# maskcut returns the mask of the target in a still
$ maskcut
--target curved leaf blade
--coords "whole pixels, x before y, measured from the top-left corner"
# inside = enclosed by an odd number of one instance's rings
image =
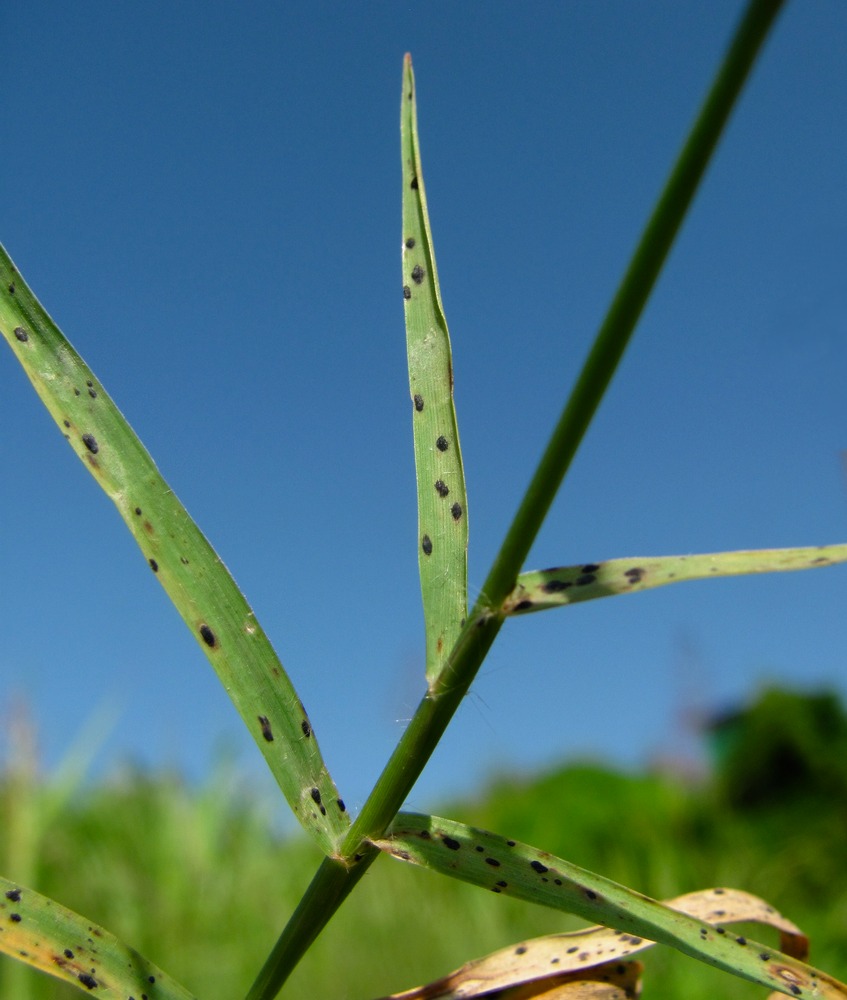
[[[847,986],[795,958],[725,931],[723,924],[713,927],[705,921],[670,908],[642,894],[530,846],[450,820],[421,814],[400,813],[386,838],[375,842],[378,848],[398,858],[498,893],[568,912],[595,923],[613,927],[621,957],[626,957],[643,939],[666,944],[694,958],[787,995],[810,995],[840,1000],[847,998]]]
[[[147,451],[91,371],[38,302],[4,250],[0,246],[0,329],[45,405],[78,457],[117,507],[148,563],[207,657],[248,728],[298,819],[315,837],[325,853],[332,853],[350,824],[346,811],[324,764],[312,726],[286,672],[231,575],[161,475]]]
[[[579,931],[548,935],[515,944],[468,963],[448,975],[425,986],[397,994],[382,1000],[458,1000],[469,997],[489,996],[517,985],[538,982],[557,981],[562,972],[574,976],[620,963],[623,958],[653,947],[655,942],[617,932],[604,926],[598,926]],[[808,939],[796,926],[763,900],[748,893],[732,889],[712,889],[690,893],[663,902],[664,906],[723,928],[738,923],[759,923],[779,931],[781,951],[804,961],[808,954]]]
[[[847,562],[847,543],[820,546],[778,549],[745,550],[689,555],[653,557],[630,557],[524,573],[519,576],[516,586],[504,603],[503,610],[507,615],[519,615],[563,606],[597,598],[636,592],[670,584],[693,580],[761,573],[782,572],[818,568]]]
[[[402,253],[408,364],[413,410],[413,429],[418,501],[418,550],[426,635],[426,676],[430,684],[438,676],[467,616],[467,501],[454,403],[451,346],[439,289],[420,158],[414,80],[410,55],[404,61],[403,92],[401,106],[401,138],[403,157],[403,240]]]
[[[31,966],[73,985],[89,995],[116,1000],[146,996],[160,1000],[194,1000],[193,995],[151,962],[107,931],[45,896],[23,887],[0,876],[0,951]]]

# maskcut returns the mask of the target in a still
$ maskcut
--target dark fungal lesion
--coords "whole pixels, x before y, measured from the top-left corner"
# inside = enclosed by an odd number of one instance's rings
[[[309,738],[312,734],[312,728],[307,718],[303,718],[301,722],[301,730],[303,733],[304,737]]]
[[[436,446],[440,452],[445,452],[449,449],[449,442],[445,436],[442,435],[437,438],[436,442]]]
[[[13,902],[19,902],[21,898],[21,891],[18,889],[13,889],[6,891],[5,896],[7,899]]]
[[[428,556],[432,554],[433,546],[432,541],[429,536],[425,534],[422,538],[421,547],[424,554]]]
[[[93,434],[82,434],[82,441],[89,452],[96,455],[99,451],[99,446]]]
[[[405,300],[411,300],[411,288],[407,285],[403,285],[403,296]]]
[[[151,568],[154,573],[158,573],[159,568],[158,564],[156,560],[151,557],[148,561]]]
[[[413,249],[416,244],[414,237],[408,237],[405,241],[405,247],[408,249]]]
[[[443,482],[445,481],[439,479],[435,482],[434,487],[436,491],[441,498],[446,498],[449,494],[449,487]]]
[[[22,343],[26,343],[29,339],[29,335],[27,331],[22,327],[16,327],[14,330],[14,335],[17,340]]]
[[[447,848],[454,851],[458,851],[461,847],[460,842],[446,835],[442,835],[442,841]]]
[[[426,275],[424,268],[419,263],[411,270],[411,276],[414,282],[419,285],[422,283]]]
[[[646,570],[641,567],[632,567],[624,572],[624,576],[626,577],[630,584],[635,584],[641,581],[646,574]]]
[[[461,505],[457,502],[452,505],[451,510],[451,514],[454,520],[458,522],[462,518],[463,509]]]
[[[257,718],[260,725],[263,738],[268,742],[273,742],[274,738],[271,725],[268,717],[259,715]]]
[[[414,407],[417,412],[423,412],[425,404],[424,399],[422,395],[418,393],[413,396]]]
[[[312,799],[319,808],[322,815],[326,816],[326,809],[322,802],[320,791],[317,787],[312,787],[310,790],[310,794]]]
[[[211,648],[214,648],[217,644],[217,640],[213,631],[208,624],[204,623],[200,625],[199,632],[205,644]]]
[[[596,575],[592,573],[589,573],[578,576],[575,582],[576,586],[586,586],[595,583],[597,579]]]

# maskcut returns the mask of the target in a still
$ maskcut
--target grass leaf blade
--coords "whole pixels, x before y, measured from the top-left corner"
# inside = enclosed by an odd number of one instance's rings
[[[451,348],[448,330],[441,301],[426,202],[419,148],[414,81],[410,55],[405,55],[401,115],[401,138],[403,154],[403,264],[404,298],[418,500],[418,551],[426,634],[426,675],[430,683],[437,677],[467,615],[467,502],[454,402]]]
[[[635,937],[670,945],[694,958],[788,995],[811,995],[846,1000],[847,987],[797,959],[718,929],[695,917],[689,916],[596,874],[534,848],[461,823],[427,815],[399,813],[386,838],[374,842],[378,848],[398,858],[493,891],[571,913],[589,921],[615,928],[618,941],[625,945]]]
[[[651,557],[632,557],[524,573],[520,575],[516,586],[503,605],[506,615],[518,615],[567,605],[598,598],[635,592],[685,581],[759,573],[782,572],[825,567],[847,562],[847,543],[821,546],[779,549],[745,550],[690,555]]]
[[[332,853],[350,822],[322,759],[312,727],[287,674],[235,581],[159,472],[148,452],[93,374],[35,298],[4,250],[0,247],[0,329],[54,420],[84,465],[115,504],[148,563],[219,676],[300,822],[314,835],[325,853]]]
[[[31,966],[73,985],[87,994],[117,1000],[129,997],[155,996],[159,1000],[193,1000],[193,995],[133,949],[102,928],[96,927],[87,919],[32,890],[0,877],[0,951]]]

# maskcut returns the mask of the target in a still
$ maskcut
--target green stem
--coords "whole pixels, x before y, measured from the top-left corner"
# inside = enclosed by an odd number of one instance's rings
[[[642,236],[585,363],[483,587],[482,593],[436,683],[425,695],[357,819],[346,836],[337,859],[325,859],[249,993],[247,1000],[272,1000],[297,963],[378,854],[368,842],[383,835],[423,769],[472,682],[503,621],[502,604],[513,589],[522,566],[588,426],[617,367],[745,81],[784,0],[751,0],[741,21],[718,74]]]

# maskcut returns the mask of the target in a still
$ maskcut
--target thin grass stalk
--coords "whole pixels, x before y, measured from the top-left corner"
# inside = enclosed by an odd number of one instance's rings
[[[739,95],[784,0],[750,0],[719,71],[625,273],[580,374],[466,624],[434,688],[427,691],[359,815],[343,841],[338,858],[326,858],[250,990],[247,1000],[273,1000],[302,956],[376,857],[369,842],[382,836],[424,768],[481,665],[504,620],[502,604],[513,589],[522,566],[590,422],[616,370]]]

